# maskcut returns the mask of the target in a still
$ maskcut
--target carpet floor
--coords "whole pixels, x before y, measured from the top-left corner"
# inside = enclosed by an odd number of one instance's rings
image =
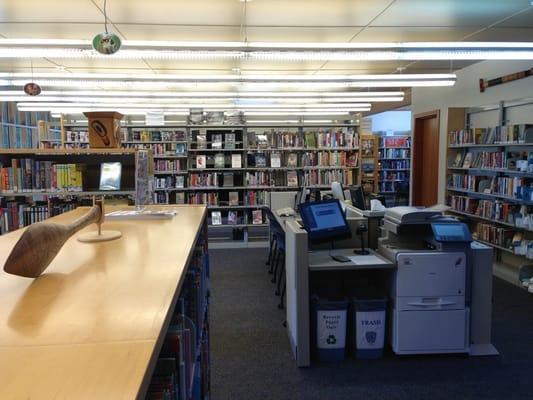
[[[265,267],[266,249],[210,250],[211,278],[211,387],[213,400],[283,399],[302,400],[384,399],[388,400],[493,399],[533,399],[533,390],[530,386],[533,373],[533,295],[495,277],[494,284],[493,343],[500,352],[498,357],[468,357],[461,355],[422,356],[407,356],[399,357],[389,354],[378,360],[348,360],[334,364],[315,363],[309,368],[299,368],[295,365],[286,331],[282,324],[284,320],[284,311],[278,309],[279,297],[274,296],[274,287]]]

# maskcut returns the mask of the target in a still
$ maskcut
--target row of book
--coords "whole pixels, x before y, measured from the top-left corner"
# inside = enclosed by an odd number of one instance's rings
[[[473,168],[506,168],[507,162],[507,153],[495,151],[496,152],[485,152],[481,151],[479,152],[466,152],[466,154],[458,153],[452,163],[452,167]]]
[[[185,160],[175,159],[158,159],[154,161],[154,167],[156,172],[178,172],[186,170],[186,164]]]
[[[24,227],[37,222],[43,221],[50,217],[72,210],[78,206],[74,203],[52,204],[29,204],[24,202],[8,201],[0,208],[0,234],[2,234]]]
[[[243,131],[238,131],[238,133],[233,132],[231,133],[204,133],[207,131],[200,130],[198,131],[192,131],[193,148],[200,149],[236,149],[237,147],[241,147],[242,141],[237,142],[237,134],[239,139]]]
[[[384,147],[394,148],[411,147],[411,138],[408,136],[387,136],[383,137],[379,137],[379,147],[383,148]]]
[[[476,229],[473,235],[475,239],[480,240],[499,246],[510,249],[513,243],[513,238],[516,232],[511,228],[506,228],[486,223],[479,223],[476,225]]]
[[[187,136],[185,130],[161,129],[152,130],[142,129],[131,129],[129,130],[123,130],[123,141],[148,142],[157,141],[168,142],[179,141],[187,141]]]
[[[469,214],[491,219],[495,221],[511,224],[515,224],[515,214],[519,212],[524,212],[527,214],[527,208],[523,208],[519,205],[510,203],[500,200],[475,199],[467,196],[452,195],[448,197],[448,203],[452,209]]]
[[[347,185],[351,186],[355,184],[354,175],[353,177],[352,171],[340,170],[331,170],[321,171],[311,170],[309,171],[304,171],[300,178],[302,186],[329,186],[333,182],[338,182],[346,186]],[[292,184],[287,186],[293,186]]]
[[[308,130],[302,133],[297,130],[280,130],[272,129],[268,131],[262,131],[264,133],[248,132],[248,144],[249,148],[307,148],[313,149],[318,148],[345,148],[356,149],[359,145],[359,136],[353,129],[347,128]]]
[[[494,194],[499,194],[522,199],[529,200],[529,196],[523,197],[528,191],[529,185],[526,178],[516,177],[493,177],[479,176],[460,174],[450,174],[449,186],[456,188],[469,190],[481,193]]]
[[[379,176],[380,180],[386,181],[387,180],[409,180],[409,172],[407,171],[401,171],[397,172],[391,171],[379,171]]]
[[[408,191],[409,184],[408,181],[380,181],[378,184],[378,189],[380,193],[395,193]]]
[[[50,122],[50,113],[46,112],[22,112],[18,111],[17,106],[15,102],[0,102],[0,122],[1,134],[0,147],[5,149],[14,148],[39,148],[39,140],[38,121]]]
[[[161,349],[147,393],[146,398],[151,400],[162,399],[183,400],[208,398],[210,385],[209,334],[209,327],[207,317],[208,291],[207,255],[199,248],[194,254],[187,271],[179,298]]]
[[[185,177],[182,175],[170,175],[172,176],[157,177],[159,176],[154,177],[154,186],[155,190],[160,189],[180,188],[184,188],[185,182]]]
[[[451,131],[448,135],[448,141],[449,145],[467,145],[476,144],[480,145],[485,144],[514,144],[533,143],[533,124],[513,124],[515,125],[510,125],[482,128],[465,129],[456,131]]]
[[[51,161],[42,161],[28,158],[20,159],[13,158],[11,161],[11,166],[2,166],[0,163],[0,191],[18,193],[36,191],[83,191],[83,173],[84,165],[80,164],[55,164]]]
[[[202,204],[214,206],[254,206],[267,204],[268,192],[263,190],[255,191],[247,191],[240,195],[239,192],[195,192],[191,193],[163,191],[155,190],[153,200],[155,204]]]
[[[379,151],[379,158],[382,159],[386,159],[405,158],[410,158],[410,151],[411,150],[405,149],[386,148]]]
[[[214,155],[207,155],[201,154],[196,156],[195,161],[195,168],[201,169],[206,168],[242,168],[242,155],[238,153],[230,154],[218,153]]]
[[[408,159],[404,160],[381,160],[379,164],[381,169],[383,170],[388,169],[410,169],[410,161],[411,160]]]
[[[358,158],[358,152],[334,151],[332,152],[322,151],[320,152],[306,152],[301,155],[301,159],[300,166],[304,167],[321,166],[332,166],[355,167],[357,166]],[[297,165],[292,165],[287,159],[287,166],[299,166]]]
[[[211,214],[210,225],[216,226],[217,225],[230,225],[245,224],[260,225],[264,223],[263,212],[262,210],[251,210],[251,212],[244,210],[230,210],[226,212],[220,211],[212,211]]]
[[[152,149],[154,155],[163,156],[167,155],[170,156],[185,156],[187,153],[187,147],[186,143],[155,143],[151,144],[135,143],[130,143],[126,145],[128,148],[143,149]]]

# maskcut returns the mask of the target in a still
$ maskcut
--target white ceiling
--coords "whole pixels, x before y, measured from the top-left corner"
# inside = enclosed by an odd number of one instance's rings
[[[388,41],[533,41],[533,7],[530,0],[254,0],[246,3],[246,18],[244,18],[244,3],[239,0],[107,0],[107,10],[112,29],[126,39],[211,41],[215,40],[236,41],[246,38],[251,41],[365,42]],[[85,72],[114,72],[127,70],[131,72],[230,72],[231,68],[240,67],[242,72],[341,73],[394,73],[399,66],[409,66],[405,73],[446,72],[450,70],[450,62],[307,62],[211,61],[70,60],[41,59],[33,60],[35,69],[45,71],[55,70],[58,65],[65,65],[69,71]],[[65,38],[88,39],[103,30],[103,0],[0,0],[0,38]],[[5,71],[29,71],[29,62],[24,60],[0,60],[0,70]],[[465,67],[471,62],[454,62],[453,69]]]

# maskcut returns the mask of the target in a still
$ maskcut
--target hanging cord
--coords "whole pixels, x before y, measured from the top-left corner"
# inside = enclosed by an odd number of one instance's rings
[[[108,33],[107,23],[107,19],[106,6],[107,0],[104,0],[103,11],[104,15],[104,19],[105,33]]]
[[[34,82],[33,65],[33,62],[31,57],[30,59],[31,71],[31,82]]]

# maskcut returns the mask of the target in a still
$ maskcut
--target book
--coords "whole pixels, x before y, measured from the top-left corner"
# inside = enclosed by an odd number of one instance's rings
[[[460,151],[456,156],[452,164],[453,167],[461,167],[463,163],[463,155]]]
[[[231,157],[232,164],[232,168],[241,168],[242,166],[242,158],[241,154],[232,154]]]
[[[223,176],[223,186],[226,187],[230,187],[234,186],[234,177],[233,173],[224,173]]]
[[[207,142],[206,135],[204,134],[198,134],[197,137],[197,148],[200,149],[206,149],[207,147]]]
[[[178,188],[183,188],[184,186],[184,178],[186,178],[182,175],[178,175],[176,178],[176,183],[175,187]]]
[[[256,167],[266,167],[266,155],[263,153],[259,153],[255,155],[255,163]]]
[[[470,168],[470,167],[472,163],[473,155],[471,152],[467,152],[464,158],[464,159],[463,163],[462,168]]]
[[[228,213],[227,222],[228,224],[233,225],[237,224],[237,213],[234,211],[229,211]]]
[[[239,197],[238,192],[229,192],[229,206],[238,206],[239,204]]]
[[[287,167],[297,167],[298,165],[298,157],[296,153],[289,153],[288,157],[287,158]]]
[[[179,143],[177,144],[176,145],[176,152],[175,150],[176,155],[186,155],[187,149],[186,144],[184,143]]]
[[[265,134],[257,134],[256,137],[257,148],[268,148],[268,136]]]
[[[228,149],[235,149],[236,147],[235,137],[235,133],[229,133],[225,134],[225,148]]]
[[[306,132],[305,135],[305,147],[310,148],[316,148],[317,146],[316,137],[315,132]]]
[[[176,204],[185,204],[185,193],[183,192],[177,192],[176,195]]]
[[[287,186],[296,187],[298,186],[298,180],[297,171],[287,171]]]
[[[281,154],[279,153],[271,153],[271,167],[274,168],[280,168],[281,166]]]
[[[221,212],[219,211],[213,211],[211,214],[211,224],[214,225],[222,225],[222,219]]]
[[[252,213],[252,224],[256,225],[258,224],[262,224],[263,222],[262,214],[262,210],[253,210]]]
[[[257,140],[255,132],[251,131],[249,131],[247,132],[248,138],[248,147],[251,148],[255,148],[257,145]]]
[[[196,168],[206,168],[206,156],[204,155],[197,155],[196,158]]]
[[[223,153],[217,153],[214,157],[214,167],[217,168],[224,168],[225,166],[225,157]]]
[[[222,149],[222,134],[213,134],[212,137],[211,149]]]

